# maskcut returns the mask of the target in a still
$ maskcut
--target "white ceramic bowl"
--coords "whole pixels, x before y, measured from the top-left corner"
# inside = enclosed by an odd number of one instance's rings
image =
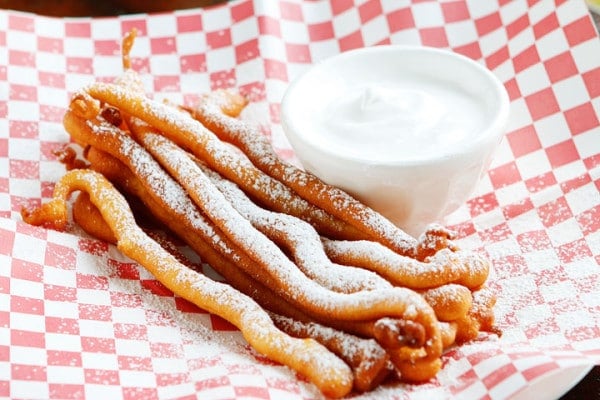
[[[443,219],[466,201],[489,166],[494,151],[503,136],[509,112],[509,100],[504,87],[491,72],[473,60],[449,51],[419,46],[385,45],[345,52],[316,64],[290,84],[282,100],[281,115],[283,129],[303,167],[328,183],[344,189],[381,213],[412,235],[418,236],[429,223],[443,223]],[[363,103],[371,103],[365,115],[355,116],[356,107],[363,109]],[[385,95],[371,102],[373,87]],[[462,122],[470,132],[463,135],[460,129]],[[458,121],[447,121],[459,115]],[[354,99],[359,103],[348,106]]]

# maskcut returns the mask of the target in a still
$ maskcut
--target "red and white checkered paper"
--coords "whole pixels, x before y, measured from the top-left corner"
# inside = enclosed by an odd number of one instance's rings
[[[489,284],[498,292],[497,320],[505,335],[501,339],[487,336],[447,352],[440,377],[424,385],[385,387],[370,396],[398,398],[508,398],[542,375],[578,364],[600,364],[600,39],[582,0],[446,1],[355,0],[309,1],[236,0],[218,6],[153,15],[137,15],[92,19],[56,19],[0,9],[0,396],[15,398],[199,398],[318,399],[319,392],[301,377],[253,352],[232,326],[174,296],[144,270],[118,253],[114,248],[75,231],[61,233],[28,226],[20,220],[19,209],[46,201],[63,170],[52,153],[69,140],[60,123],[71,92],[95,79],[108,80],[121,73],[120,38],[133,26],[141,32],[133,51],[134,67],[141,72],[149,94],[189,103],[201,92],[224,87],[238,89],[252,100],[252,117],[269,127],[274,145],[283,157],[294,159],[279,125],[279,104],[288,82],[316,61],[349,49],[380,44],[420,44],[446,48],[467,55],[491,69],[507,87],[512,102],[510,124],[490,170],[471,199],[445,222],[460,233],[460,245],[484,253],[494,262]]]

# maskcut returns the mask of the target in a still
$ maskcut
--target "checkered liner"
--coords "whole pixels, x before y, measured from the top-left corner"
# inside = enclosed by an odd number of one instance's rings
[[[418,398],[507,398],[542,375],[577,364],[600,364],[600,120],[600,40],[582,0],[423,1],[371,0],[299,1],[238,0],[205,9],[98,19],[56,19],[0,10],[0,372],[0,396],[23,398],[314,398],[320,395],[305,379],[255,353],[229,324],[176,297],[139,266],[122,256],[111,246],[78,233],[76,226],[68,234],[31,227],[20,221],[19,210],[47,200],[63,169],[52,153],[69,140],[60,123],[71,92],[94,79],[109,80],[121,71],[119,40],[133,26],[141,32],[133,52],[133,66],[142,73],[148,92],[180,102],[192,102],[199,93],[222,87],[235,87],[252,100],[253,117],[269,125],[273,144],[282,157],[295,160],[279,124],[279,103],[288,82],[315,62],[348,49],[381,44],[421,44],[451,49],[477,60],[492,70],[504,83],[512,100],[510,125],[492,165],[473,197],[446,222],[461,234],[460,245],[485,253],[495,264],[490,284],[498,293],[497,319],[505,334],[501,340],[490,336],[447,352],[444,369],[436,380],[421,386],[403,385],[378,389],[372,397]]]

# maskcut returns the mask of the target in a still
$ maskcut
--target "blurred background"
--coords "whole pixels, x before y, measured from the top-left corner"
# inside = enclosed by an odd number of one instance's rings
[[[0,0],[0,9],[8,9],[31,12],[38,14],[53,16],[106,16],[127,13],[168,11],[170,10],[209,6],[220,3],[225,0]]]

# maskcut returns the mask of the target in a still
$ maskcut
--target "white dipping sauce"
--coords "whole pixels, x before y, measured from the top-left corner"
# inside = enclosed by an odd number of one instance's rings
[[[413,236],[419,236],[430,222],[440,222],[466,201],[489,166],[493,152],[502,138],[509,112],[509,98],[501,82],[485,67],[466,57],[449,51],[420,46],[383,45],[345,52],[316,64],[289,86],[282,102],[282,126],[303,167],[328,183],[346,190]]]
[[[360,158],[390,162],[424,159],[459,150],[460,146],[472,140],[484,127],[486,114],[483,107],[469,94],[458,87],[429,80],[412,79],[390,83],[372,83],[353,86],[347,85],[312,117],[312,124],[311,134],[319,137],[319,141],[324,145],[342,153]]]

